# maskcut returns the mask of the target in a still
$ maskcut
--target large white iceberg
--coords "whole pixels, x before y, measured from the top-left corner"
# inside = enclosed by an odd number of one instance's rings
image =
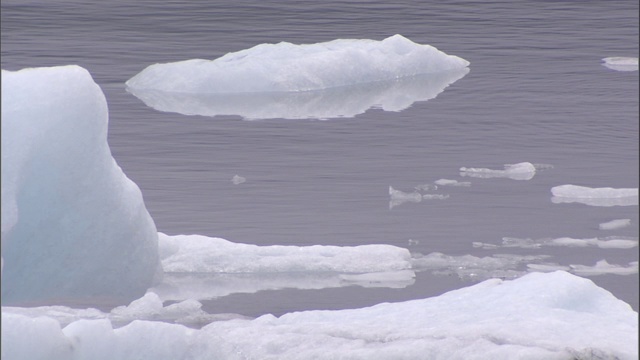
[[[3,261],[2,284],[2,303],[37,302],[47,299],[74,299],[106,297],[132,300],[145,293],[159,267],[156,227],[145,207],[139,188],[126,177],[111,155],[107,142],[108,113],[106,100],[101,90],[85,69],[77,66],[28,69],[14,72],[2,70],[2,255]]]
[[[461,69],[468,66],[469,62],[456,56],[448,55],[429,45],[419,45],[400,35],[395,35],[380,41],[361,39],[340,39],[322,43],[297,45],[285,42],[274,44],[261,44],[248,49],[228,54],[214,60],[195,59],[171,63],[151,65],[127,81],[126,85],[132,89],[151,89],[169,92],[209,94],[277,92],[288,92],[318,90],[395,79],[412,76]]]
[[[213,322],[199,329],[164,322],[139,320],[115,329],[108,316],[94,320],[76,320],[62,328],[59,321],[41,312],[31,314],[2,309],[2,359],[20,358],[39,359],[63,358],[84,359],[130,359],[139,358],[172,359],[318,359],[339,358],[362,359],[638,359],[638,312],[589,280],[560,271],[551,273],[533,273],[511,281],[492,279],[473,286],[449,292],[438,297],[395,303],[385,303],[355,310],[295,312],[276,317],[268,314],[253,320],[241,319]],[[121,314],[130,311],[161,313],[198,313],[198,304],[184,304],[175,309],[161,309],[152,296],[121,310]]]

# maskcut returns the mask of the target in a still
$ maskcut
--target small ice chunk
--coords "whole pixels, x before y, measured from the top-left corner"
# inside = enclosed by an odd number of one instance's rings
[[[602,59],[604,66],[610,69],[618,71],[638,71],[638,57],[607,57]]]
[[[425,194],[421,197],[425,200],[434,200],[432,199],[439,200],[443,200],[449,198],[449,195],[447,194]]]
[[[402,191],[395,189],[391,186],[389,186],[389,192],[390,198],[389,207],[390,209],[394,207],[402,204],[406,202],[410,202],[417,203],[422,201],[422,195],[416,191],[410,193],[406,193]]]
[[[611,230],[623,228],[631,225],[631,219],[616,219],[608,222],[603,223],[599,224],[599,229],[602,230]]]
[[[416,190],[421,191],[426,191],[437,190],[438,187],[436,185],[432,184],[421,184],[423,185],[418,185],[414,187]]]
[[[231,181],[235,185],[241,184],[245,182],[246,182],[246,178],[243,177],[238,175],[234,175]]]
[[[536,170],[535,166],[529,162],[524,162],[516,164],[504,164],[504,170],[495,170],[484,168],[474,168],[460,167],[460,175],[465,176],[479,178],[507,178],[515,180],[530,180],[535,176]]]
[[[467,187],[471,185],[471,183],[469,182],[460,182],[456,180],[446,179],[439,179],[434,182],[435,184],[445,186],[454,186]]]
[[[550,190],[553,196],[551,199],[553,203],[568,203],[577,202],[592,206],[631,206],[638,205],[638,188],[613,188],[609,187],[595,188],[568,184],[554,187]]]

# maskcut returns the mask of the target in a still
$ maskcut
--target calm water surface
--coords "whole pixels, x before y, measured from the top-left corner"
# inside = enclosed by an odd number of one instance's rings
[[[138,184],[159,230],[168,234],[200,234],[260,245],[338,245],[391,244],[409,248],[413,253],[488,256],[499,253],[549,255],[554,263],[592,265],[601,258],[620,266],[639,259],[637,250],[549,247],[532,250],[513,248],[495,251],[473,248],[472,241],[500,244],[503,237],[532,238],[638,236],[638,206],[595,207],[582,204],[553,204],[550,189],[561,184],[622,188],[638,187],[638,72],[616,72],[601,65],[601,58],[612,56],[638,56],[638,1],[497,1],[401,2],[361,1],[345,3],[332,1],[313,2],[235,1],[209,3],[174,1],[152,2],[2,1],[2,69],[15,70],[25,67],[77,64],[87,68],[106,94],[110,112],[109,142],[114,156],[127,175]],[[315,43],[340,38],[381,39],[397,34],[469,60],[471,71],[432,100],[416,103],[400,113],[373,109],[352,118],[320,120],[273,119],[249,122],[238,116],[190,116],[153,110],[125,90],[124,82],[150,64],[198,58],[212,59],[265,42]],[[282,290],[229,296],[205,303],[207,311],[255,315],[307,309],[339,309],[431,296],[472,283],[453,276],[440,276],[421,271],[414,285],[401,289],[367,289],[356,287],[319,290]],[[472,182],[470,187],[441,187],[434,193],[449,194],[449,198],[389,207],[388,186],[404,191],[442,178]],[[551,165],[529,180],[461,178],[459,167],[501,168],[504,164],[523,162]],[[638,310],[638,274],[627,276],[603,275],[590,278]],[[632,219],[632,226],[612,231],[599,230],[599,223],[622,218]],[[230,180],[237,173],[247,181],[235,186]]]

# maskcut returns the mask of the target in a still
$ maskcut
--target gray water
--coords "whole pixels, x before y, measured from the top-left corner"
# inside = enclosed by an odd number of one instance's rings
[[[638,57],[638,1],[451,1],[447,2],[309,1],[150,2],[2,1],[2,69],[15,70],[25,67],[77,64],[87,68],[106,94],[110,112],[109,141],[115,160],[142,191],[148,209],[160,231],[169,234],[200,234],[260,245],[339,245],[390,244],[409,248],[412,253],[487,256],[499,253],[551,256],[551,263],[593,265],[601,258],[619,266],[638,260],[638,250],[548,247],[537,249],[506,248],[495,251],[473,248],[472,242],[500,244],[503,237],[530,238],[590,238],[616,235],[638,237],[638,206],[595,207],[577,203],[553,204],[550,189],[556,185],[571,184],[593,187],[636,188],[639,182],[638,113],[638,72],[618,72],[602,66],[601,58],[612,56]],[[340,38],[382,39],[398,33],[420,44],[429,44],[470,61],[470,72],[430,101],[417,102],[400,113],[373,109],[352,118],[317,120],[244,120],[239,116],[190,116],[154,110],[125,90],[124,82],[150,64],[198,58],[212,59],[265,42],[315,43]],[[309,309],[340,309],[433,296],[474,282],[420,271],[414,285],[400,289],[350,287],[320,290],[282,290],[232,295],[204,303],[207,311],[255,315]],[[448,194],[450,198],[403,204],[390,209],[388,186],[407,192],[442,178],[472,182],[470,187],[440,187],[435,193]],[[502,168],[504,164],[524,162],[547,165],[530,180],[464,178],[459,175],[459,167]],[[638,276],[598,275],[589,278],[638,310]],[[632,226],[610,231],[598,230],[599,223],[622,218],[632,219]],[[230,179],[237,174],[248,179],[236,186]]]

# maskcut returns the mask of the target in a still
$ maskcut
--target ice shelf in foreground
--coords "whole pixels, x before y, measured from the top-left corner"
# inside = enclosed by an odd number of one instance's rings
[[[602,59],[603,63],[602,65],[610,69],[618,71],[638,71],[638,57],[608,57]]]
[[[460,175],[477,178],[507,178],[515,180],[530,180],[536,175],[536,168],[531,162],[523,162],[516,164],[508,164],[504,165],[504,170],[496,170],[484,168],[474,168],[460,167]]]
[[[568,184],[554,187],[550,190],[553,196],[551,199],[553,203],[568,203],[577,202],[592,206],[638,206],[638,188],[612,188],[608,187],[598,188],[593,188]]]
[[[77,66],[27,69],[15,72],[2,70],[2,239],[2,300],[3,304],[56,299],[77,299],[103,297],[131,300],[141,296],[150,285],[159,265],[156,228],[145,207],[139,188],[126,177],[111,155],[107,142],[108,113],[106,100],[101,90],[86,70]]]
[[[199,329],[164,322],[139,320],[115,329],[109,319],[77,320],[62,328],[57,320],[47,317],[16,313],[2,308],[2,359],[24,358],[35,359],[67,358],[80,359],[127,359],[142,358],[165,359],[320,359],[334,358],[374,359],[638,359],[638,314],[631,307],[591,281],[560,271],[549,273],[533,273],[511,281],[493,279],[431,298],[395,303],[385,303],[361,309],[330,311],[307,311],[286,314],[278,318],[268,314],[253,320],[241,319],[213,322]]]

